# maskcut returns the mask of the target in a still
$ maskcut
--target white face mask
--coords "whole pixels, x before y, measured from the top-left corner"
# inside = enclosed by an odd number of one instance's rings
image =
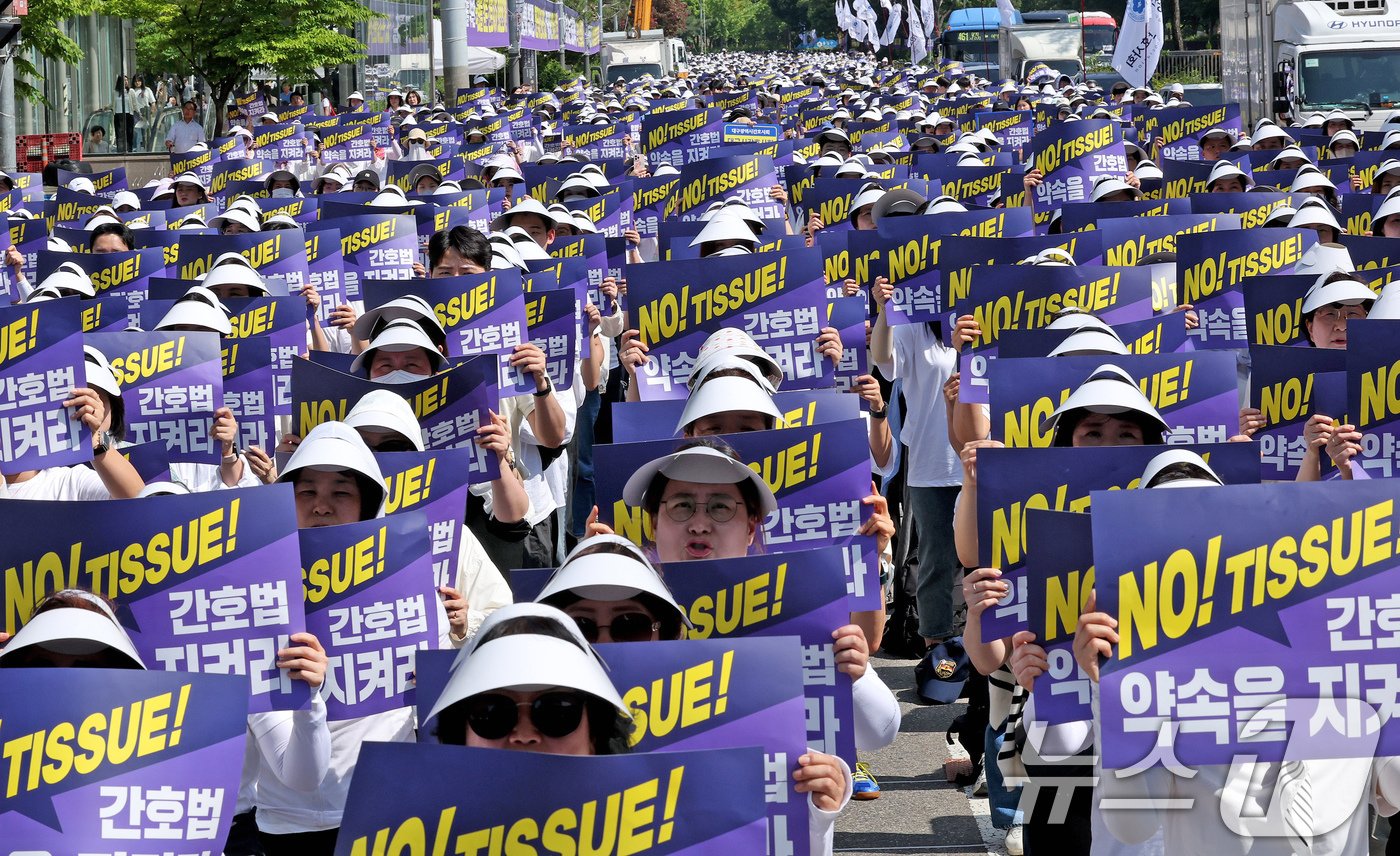
[[[280,188],[272,189],[271,196],[274,198],[290,198],[294,196],[294,190],[290,188],[282,187]]]
[[[431,375],[415,373],[404,370],[397,370],[373,379],[377,382],[393,384],[401,384],[424,380],[432,376]]]

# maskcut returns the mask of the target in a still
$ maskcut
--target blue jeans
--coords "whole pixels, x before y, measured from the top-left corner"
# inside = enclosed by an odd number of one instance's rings
[[[575,435],[577,456],[573,490],[572,511],[569,523],[570,531],[575,537],[581,538],[585,535],[586,523],[595,501],[594,463],[593,452],[595,423],[601,409],[601,396],[595,388],[588,391],[579,409],[575,426]]]
[[[960,568],[956,553],[953,530],[954,507],[961,487],[911,487],[909,491],[910,510],[917,526],[918,576],[916,595],[919,618],[919,632],[926,639],[946,639],[954,636],[953,584]]]
[[[985,731],[984,754],[984,768],[986,773],[991,820],[995,828],[1006,829],[1024,822],[1018,807],[1021,791],[1020,787],[1008,789],[1003,786],[1003,777],[997,763],[998,752],[1006,736],[988,726]]]

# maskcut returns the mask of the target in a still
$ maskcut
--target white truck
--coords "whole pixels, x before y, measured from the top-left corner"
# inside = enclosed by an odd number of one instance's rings
[[[1226,102],[1239,102],[1247,127],[1264,117],[1301,122],[1311,113],[1341,108],[1361,129],[1376,129],[1400,104],[1400,0],[1220,0],[1223,97]]]
[[[1077,81],[1081,80],[1084,70],[1081,57],[1083,34],[1079,23],[1029,23],[1000,28],[998,40],[1001,76],[1021,81],[1030,67],[1041,62],[1058,73],[1067,75]]]
[[[631,81],[650,73],[655,78],[684,76],[688,71],[688,57],[683,40],[666,37],[661,29],[602,33],[601,64],[605,82],[612,83],[619,79]]]

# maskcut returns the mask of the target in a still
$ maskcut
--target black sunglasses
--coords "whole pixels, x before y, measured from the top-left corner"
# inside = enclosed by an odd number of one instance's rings
[[[649,641],[653,632],[659,630],[660,624],[647,614],[639,612],[630,612],[615,616],[607,626],[611,640],[617,642],[630,642]],[[585,639],[591,643],[597,643],[600,635],[600,625],[592,618],[581,616],[573,616],[574,620]]]
[[[497,740],[507,737],[519,722],[519,707],[528,706],[531,722],[536,730],[544,736],[555,739],[570,735],[580,726],[585,708],[585,699],[581,693],[560,691],[542,694],[529,702],[518,702],[504,695],[492,693],[475,696],[467,701],[467,722],[472,731],[482,738],[489,740]]]

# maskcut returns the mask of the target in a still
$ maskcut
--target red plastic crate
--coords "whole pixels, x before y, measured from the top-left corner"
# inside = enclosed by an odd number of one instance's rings
[[[22,135],[17,137],[17,163],[26,164],[26,169],[35,164],[37,168],[29,171],[41,169],[44,164],[60,159],[80,160],[82,156],[82,134],[67,132],[54,134],[36,135]]]

